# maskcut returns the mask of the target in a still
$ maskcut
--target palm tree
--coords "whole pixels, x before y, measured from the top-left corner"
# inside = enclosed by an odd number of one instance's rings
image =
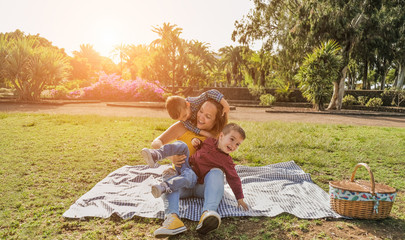
[[[297,75],[295,76],[300,83],[300,86],[303,96],[313,103],[315,110],[324,110],[324,104],[332,95],[333,85],[333,81],[335,81],[339,75],[339,68],[342,63],[342,57],[338,55],[341,48],[335,41],[331,40],[314,49],[313,53],[308,55],[305,59]]]
[[[177,27],[177,25],[172,25],[169,23],[164,23],[162,27],[159,27],[155,26],[152,31],[158,34],[160,38],[153,41],[152,45],[156,47],[157,46],[168,48],[171,46],[173,48],[177,47],[174,45],[179,44],[180,40],[180,37],[179,37],[182,32],[182,28]],[[173,50],[175,49],[170,49]]]
[[[204,85],[208,85],[210,77],[210,73],[212,73],[218,62],[213,53],[209,49],[209,44],[193,40],[188,43],[188,70],[189,82],[194,83],[198,88],[200,81],[205,81]]]
[[[126,61],[125,63],[127,68],[130,70],[132,79],[135,79],[139,74],[140,76],[140,72],[148,62],[149,50],[147,46],[145,45],[139,44],[141,45],[137,45],[129,44],[125,50]]]
[[[147,72],[149,72],[149,79],[158,80],[164,84],[173,86],[171,92],[175,94],[175,85],[183,85],[185,77],[185,58],[186,56],[184,40],[179,37],[183,30],[176,25],[172,25],[169,23],[164,23],[162,28],[154,27],[152,31],[158,34],[160,38],[153,41],[150,46],[151,50],[154,54],[151,65],[148,67]],[[164,86],[159,86],[165,91],[169,91]]]
[[[56,83],[65,76],[68,66],[66,57],[56,49],[45,47],[34,47],[35,43],[35,39],[31,38],[21,38],[10,42],[7,50],[2,73],[3,77],[9,79],[15,88],[17,92],[19,100],[32,101],[39,100],[40,94],[45,86]]]
[[[3,72],[6,69],[4,68],[7,54],[7,50],[9,47],[9,41],[7,41],[6,36],[1,34],[0,37],[0,87],[3,82],[4,84],[5,78]]]
[[[244,63],[244,60],[242,56],[243,47],[239,46],[235,47],[231,46],[227,46],[220,49],[219,50],[221,57],[219,64],[219,66],[221,69],[226,71],[227,76],[228,80],[228,83],[231,84],[231,79],[232,77],[235,81],[235,85],[239,85],[243,77],[242,76],[242,67]]]
[[[113,57],[119,57],[120,61],[120,67],[121,77],[123,74],[123,68],[124,60],[126,63],[128,59],[128,55],[126,54],[128,50],[128,46],[124,44],[120,44],[120,45],[115,46],[112,52]]]
[[[100,54],[94,49],[93,45],[87,44],[81,44],[80,47],[80,51],[75,51],[74,50],[73,55],[78,57],[79,58],[83,58],[87,59],[87,60],[90,65],[91,70],[91,74],[93,74],[100,71],[101,70],[101,66],[102,58]]]

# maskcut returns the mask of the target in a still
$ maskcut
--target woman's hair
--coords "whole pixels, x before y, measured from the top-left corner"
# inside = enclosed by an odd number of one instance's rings
[[[219,134],[227,123],[228,121],[228,117],[226,113],[223,117],[222,114],[223,110],[223,106],[219,103],[213,100],[209,99],[208,101],[213,104],[214,104],[217,110],[215,117],[214,125],[210,131],[213,135],[218,136]]]

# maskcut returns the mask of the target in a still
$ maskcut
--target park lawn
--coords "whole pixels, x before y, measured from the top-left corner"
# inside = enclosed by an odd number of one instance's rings
[[[0,239],[152,239],[154,231],[161,225],[162,220],[137,217],[127,220],[123,220],[115,216],[107,219],[93,218],[82,220],[66,220],[61,216],[75,201],[111,172],[125,165],[134,165],[145,164],[139,152],[173,123],[170,119],[106,117],[89,115],[81,116],[8,113],[0,113]],[[380,221],[350,220],[304,220],[285,214],[272,218],[224,218],[220,230],[210,233],[207,237],[211,239],[332,239],[337,236],[357,236],[359,230],[376,237],[390,239],[405,238],[405,203],[404,198],[405,180],[405,128],[400,128],[271,122],[255,122],[239,121],[247,134],[247,138],[236,153],[231,154],[238,164],[260,166],[293,160],[306,172],[310,173],[314,182],[328,192],[328,181],[349,178],[355,165],[361,161],[370,165],[377,182],[387,184],[399,190],[390,218]],[[195,231],[196,223],[186,220],[185,224],[190,231],[180,235],[179,239],[200,239]],[[364,169],[359,169],[355,178],[368,179],[368,172]]]

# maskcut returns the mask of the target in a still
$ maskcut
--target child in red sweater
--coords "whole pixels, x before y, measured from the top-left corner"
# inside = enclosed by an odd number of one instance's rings
[[[172,191],[176,191],[184,187],[189,188],[193,188],[197,182],[201,184],[204,183],[204,177],[212,168],[219,168],[225,173],[226,179],[234,194],[238,203],[244,210],[249,210],[248,205],[244,202],[244,198],[241,181],[235,169],[235,165],[232,158],[229,154],[237,150],[240,145],[244,140],[246,136],[244,131],[238,124],[232,123],[226,125],[220,134],[218,139],[208,138],[201,144],[195,154],[190,157],[187,145],[181,141],[177,141],[171,144],[167,144],[159,149],[151,149],[143,148],[142,155],[151,167],[155,166],[156,162],[173,155],[186,155],[185,163],[180,167],[176,167],[178,175],[172,177],[157,185],[152,186],[152,193],[156,198],[165,193],[169,193]],[[220,216],[216,213],[209,213],[212,215],[220,221]],[[203,222],[204,213],[199,225],[204,226]],[[200,229],[197,226],[197,231]]]

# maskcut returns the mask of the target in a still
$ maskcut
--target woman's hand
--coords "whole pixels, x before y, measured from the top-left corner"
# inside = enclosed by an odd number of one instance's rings
[[[168,157],[170,160],[171,158],[171,160],[176,167],[181,167],[181,164],[185,163],[186,155],[173,155],[175,156]]]
[[[238,201],[238,207],[241,207],[246,211],[250,210],[249,209],[248,205],[245,203],[243,198],[241,199],[236,200]]]

